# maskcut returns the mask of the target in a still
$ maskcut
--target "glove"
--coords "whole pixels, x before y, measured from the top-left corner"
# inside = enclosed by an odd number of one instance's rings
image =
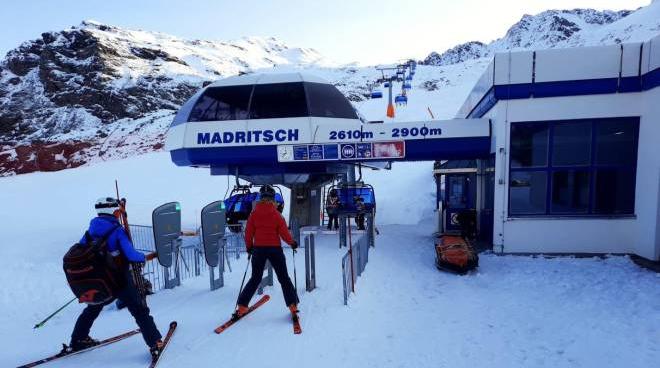
[[[299,246],[297,241],[294,240],[291,244],[292,245],[290,245],[293,250],[296,250],[298,247]]]

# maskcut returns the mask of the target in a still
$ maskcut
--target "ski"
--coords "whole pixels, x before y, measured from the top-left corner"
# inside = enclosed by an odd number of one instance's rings
[[[220,334],[235,323],[249,314],[256,309],[264,304],[270,299],[270,295],[263,295],[258,301],[248,308],[248,311],[244,315],[240,316],[233,315],[229,320],[214,330],[216,334]]]
[[[140,333],[140,329],[135,329],[119,335],[100,341],[99,344],[88,348],[71,352],[66,352],[67,345],[63,343],[63,348],[61,352],[46,358],[23,365],[22,365],[17,368],[26,368],[33,367],[50,362],[55,360],[73,355],[75,355],[96,349],[119,341],[123,340],[136,334]]]
[[[297,314],[292,314],[293,332],[295,334],[300,334],[302,333],[302,329],[300,324],[300,320],[298,314],[296,313]]]
[[[176,321],[172,321],[169,326],[169,329],[165,336],[163,340],[163,346],[160,350],[160,352],[157,357],[156,359],[152,359],[152,361],[149,367],[151,368],[155,368],[162,357],[163,354],[165,350],[169,344],[170,340],[174,333],[177,327],[177,323]]]

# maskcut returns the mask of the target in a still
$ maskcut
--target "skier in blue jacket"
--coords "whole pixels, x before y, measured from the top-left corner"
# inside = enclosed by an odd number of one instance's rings
[[[114,214],[121,209],[119,203],[116,199],[108,197],[99,199],[94,206],[99,215],[91,220],[88,233],[92,239],[107,237],[107,247],[110,254],[122,256],[124,262],[141,263],[145,262],[145,255],[135,250],[125,231]],[[117,299],[124,303],[134,318],[153,357],[161,353],[162,346],[161,335],[158,330],[147,306],[143,304],[126,266],[125,273],[125,284],[116,294]],[[69,348],[73,351],[84,349],[98,344],[97,340],[92,339],[89,335],[92,326],[95,320],[99,315],[104,306],[102,303],[98,305],[89,305],[83,310],[76,323],[72,334]],[[81,239],[80,244],[88,244],[86,235]]]

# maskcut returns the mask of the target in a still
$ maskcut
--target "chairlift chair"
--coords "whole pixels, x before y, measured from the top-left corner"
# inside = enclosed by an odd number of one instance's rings
[[[351,217],[355,216],[360,212],[356,206],[356,200],[358,197],[362,199],[364,204],[364,212],[375,212],[376,208],[376,201],[374,188],[370,184],[366,184],[362,182],[355,182],[357,183],[349,184],[343,183],[331,186],[330,190],[335,189],[339,198],[340,204],[338,212],[341,214],[345,214]]]
[[[406,105],[407,103],[407,96],[406,96],[402,94],[401,95],[397,95],[395,98],[395,103],[398,105]]]
[[[242,231],[241,221],[247,221],[247,220],[253,209],[253,203],[260,200],[260,193],[257,191],[252,191],[252,186],[248,185],[236,185],[232,190],[227,198],[224,202],[226,214],[227,225],[231,232],[238,233]],[[278,211],[282,212],[284,208],[284,202],[282,192],[278,186],[273,186],[280,192],[275,195],[275,202],[277,203]]]
[[[252,210],[252,202],[257,198],[258,193],[251,191],[251,187],[248,185],[235,185],[229,196],[224,201],[226,213],[227,226],[232,232],[237,233],[242,231],[241,221],[246,221]]]
[[[371,92],[371,98],[382,98],[383,96],[383,95],[382,91],[378,90],[375,90]]]

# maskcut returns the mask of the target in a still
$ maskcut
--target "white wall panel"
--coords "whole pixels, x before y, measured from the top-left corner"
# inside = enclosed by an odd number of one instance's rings
[[[565,49],[552,49],[536,51],[536,82],[541,82],[609,78],[616,78],[619,76],[620,58],[620,45],[608,46],[588,47]]]
[[[639,71],[640,54],[641,42],[634,43],[629,43],[623,44],[622,57],[622,64],[621,69],[622,77],[630,77],[639,76],[640,69]]]
[[[495,62],[494,67],[495,67],[494,84],[497,85],[505,85],[509,84],[510,66],[511,52],[505,52],[501,53],[496,53],[494,58]]]
[[[533,74],[533,51],[522,51],[520,52],[512,52],[510,62],[511,69],[510,74],[510,84],[516,84],[531,83]]]
[[[649,54],[650,52],[649,69],[651,71],[660,68],[660,35],[650,40],[650,47]]]

